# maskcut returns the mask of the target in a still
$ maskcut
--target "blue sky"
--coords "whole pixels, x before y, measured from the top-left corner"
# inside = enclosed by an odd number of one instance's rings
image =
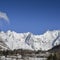
[[[25,32],[31,32],[35,34],[41,34],[48,30],[60,30],[60,0],[0,0],[0,11],[7,13],[7,14],[9,18],[10,22],[9,24],[6,22],[2,20],[0,22],[0,29],[4,31],[10,30],[18,32],[22,32],[20,33]]]

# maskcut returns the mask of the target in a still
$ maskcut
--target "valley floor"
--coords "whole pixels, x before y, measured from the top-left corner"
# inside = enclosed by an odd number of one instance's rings
[[[4,56],[0,56],[0,60],[47,60],[47,58],[39,57],[41,58],[33,57],[25,57],[21,58],[21,56],[16,56],[18,57],[14,56],[10,56],[6,57]]]

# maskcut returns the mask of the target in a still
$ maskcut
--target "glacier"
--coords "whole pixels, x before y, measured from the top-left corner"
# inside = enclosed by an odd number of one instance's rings
[[[43,34],[39,35],[34,35],[34,34],[30,32],[24,33],[18,33],[14,31],[8,30],[7,32],[1,31],[0,34],[0,50],[8,50],[21,49],[33,50],[37,50],[35,51],[39,50],[46,51],[50,49],[55,46],[60,44],[60,30],[47,31]]]

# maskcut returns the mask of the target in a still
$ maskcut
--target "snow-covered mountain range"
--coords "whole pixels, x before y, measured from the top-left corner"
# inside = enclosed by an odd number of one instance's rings
[[[25,33],[17,33],[13,31],[10,31],[10,30],[6,32],[1,31],[0,34],[0,50],[2,50],[6,49],[4,50],[8,49],[12,50],[17,49],[22,49],[35,50],[48,50],[55,46],[60,44],[60,30],[46,31],[44,34],[40,35],[35,35],[29,32]]]

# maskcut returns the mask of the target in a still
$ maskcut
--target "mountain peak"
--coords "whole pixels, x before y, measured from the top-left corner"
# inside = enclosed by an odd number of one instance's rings
[[[14,31],[8,30],[7,32],[1,31],[0,34],[0,47],[3,49],[12,49],[10,50],[19,49],[24,49],[37,50],[46,50],[50,49],[55,46],[60,44],[60,30],[46,31],[44,34],[40,35],[35,35],[30,32],[24,33],[18,33]]]

